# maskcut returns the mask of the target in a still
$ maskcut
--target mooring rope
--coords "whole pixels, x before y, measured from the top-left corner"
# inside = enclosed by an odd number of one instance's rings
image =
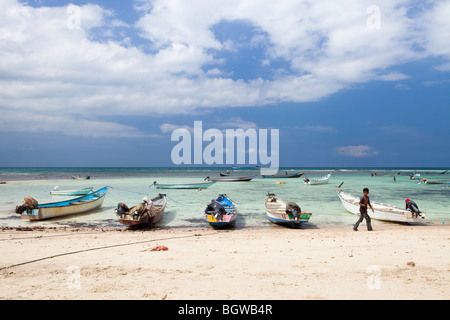
[[[159,241],[164,241],[168,240],[188,238],[202,236],[206,236],[219,234],[219,232],[213,232],[215,233],[199,234],[189,235],[172,237],[168,238],[164,238],[149,240],[135,242],[123,244],[118,244],[100,247],[93,248],[74,251],[53,255],[28,261],[0,268],[0,271],[37,262],[54,258],[81,253],[86,252],[99,250],[111,248],[127,246],[140,244]]]

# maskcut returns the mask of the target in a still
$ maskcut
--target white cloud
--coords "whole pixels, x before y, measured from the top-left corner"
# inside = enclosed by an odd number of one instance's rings
[[[395,87],[396,89],[401,90],[411,90],[411,89],[407,84],[401,83],[399,85],[398,83]]]
[[[67,28],[67,6],[34,8],[15,0],[1,0],[0,8],[0,111],[14,113],[25,112],[31,116],[55,117],[74,121],[68,134],[76,134],[76,124],[93,123],[104,127],[106,122],[99,120],[105,114],[112,116],[130,115],[151,116],[155,114],[185,114],[197,109],[253,106],[291,102],[307,102],[320,100],[356,83],[363,83],[374,80],[395,81],[406,79],[407,75],[389,71],[391,67],[431,56],[437,56],[450,59],[449,25],[450,7],[449,1],[439,1],[428,7],[414,19],[408,16],[408,8],[415,3],[411,0],[378,0],[382,19],[381,30],[369,30],[366,23],[368,2],[351,0],[310,2],[289,0],[260,2],[249,0],[218,2],[203,0],[184,1],[140,0],[134,3],[141,16],[132,27],[124,22],[113,11],[92,4],[80,6],[80,30]],[[272,79],[232,79],[230,70],[224,71],[226,58],[215,59],[214,52],[240,51],[228,40],[222,43],[215,37],[212,28],[223,21],[242,21],[258,30],[257,35],[249,35],[249,44],[262,49],[261,69],[271,67],[274,61],[283,61],[289,70],[277,70]],[[116,32],[117,28],[134,28],[149,43],[150,51],[132,45],[129,36]],[[12,127],[21,128],[19,117],[11,117]],[[140,135],[134,129],[127,127],[128,135]],[[445,63],[437,68],[448,70]]]
[[[358,146],[344,146],[337,148],[338,153],[345,156],[354,157],[368,157],[373,156],[378,154],[378,152],[374,151],[373,150],[370,146],[360,145]]]

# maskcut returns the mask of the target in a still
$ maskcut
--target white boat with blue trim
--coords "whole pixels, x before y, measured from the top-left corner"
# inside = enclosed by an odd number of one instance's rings
[[[99,208],[103,205],[104,199],[109,188],[109,186],[105,187],[81,197],[69,200],[59,202],[43,204],[39,204],[37,209],[28,209],[21,214],[21,218],[33,221],[37,221],[63,217],[65,216],[89,212]]]

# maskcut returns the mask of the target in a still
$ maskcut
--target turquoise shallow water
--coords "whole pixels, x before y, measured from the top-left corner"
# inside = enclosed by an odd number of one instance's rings
[[[220,182],[205,190],[158,190],[149,187],[155,180],[162,184],[202,182],[205,176],[218,177],[221,169],[187,168],[86,168],[82,169],[62,168],[22,168],[20,169],[0,169],[0,181],[6,181],[7,185],[0,185],[0,226],[62,226],[85,227],[123,227],[117,221],[113,212],[115,207],[119,201],[132,205],[139,203],[144,195],[154,196],[160,192],[168,194],[168,205],[163,221],[159,226],[175,228],[180,227],[196,228],[207,226],[203,217],[203,210],[208,202],[220,193],[227,193],[238,206],[238,215],[237,228],[272,228],[277,227],[267,220],[263,205],[268,192],[274,193],[283,200],[296,202],[303,208],[313,213],[309,224],[309,228],[351,225],[356,221],[356,217],[344,210],[336,194],[336,187],[344,181],[343,190],[355,195],[361,195],[363,187],[369,187],[372,200],[403,207],[405,198],[412,198],[427,215],[426,224],[435,224],[450,223],[450,188],[443,188],[444,185],[424,185],[409,179],[410,169],[339,169],[283,168],[282,172],[295,169],[306,173],[301,179],[263,179],[259,176],[250,182]],[[24,196],[32,196],[41,203],[60,201],[68,198],[51,196],[49,192],[57,185],[61,190],[88,187],[100,188],[106,185],[112,186],[105,199],[103,207],[96,212],[49,221],[31,222],[22,220],[13,211],[16,205],[21,203]],[[332,177],[328,185],[308,186],[303,184],[303,177],[318,178],[332,172]],[[422,177],[430,179],[450,179],[450,174],[442,175],[437,174],[441,169],[425,169],[419,171]],[[256,169],[236,169],[231,171],[233,176],[243,176],[260,174]],[[371,172],[386,173],[400,172],[396,182],[390,177],[371,177]],[[72,180],[71,177],[79,174],[92,176],[91,180]],[[287,181],[286,185],[277,185],[275,181]],[[376,220],[375,225],[384,223]]]

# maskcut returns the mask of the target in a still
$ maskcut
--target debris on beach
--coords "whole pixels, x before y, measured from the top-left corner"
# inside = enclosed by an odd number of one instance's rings
[[[170,250],[166,247],[164,246],[158,246],[151,248],[141,251],[144,252],[151,251],[149,252],[158,251],[166,251]]]
[[[413,261],[411,261],[406,263],[408,264],[406,265],[410,266],[415,267],[415,262]]]

